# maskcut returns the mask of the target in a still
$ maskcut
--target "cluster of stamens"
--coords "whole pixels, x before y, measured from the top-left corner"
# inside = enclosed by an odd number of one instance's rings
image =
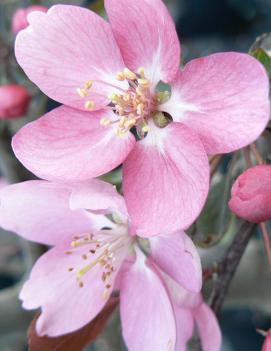
[[[112,275],[115,270],[115,264],[117,260],[117,255],[118,251],[124,246],[122,242],[120,237],[113,237],[105,240],[103,236],[99,238],[99,236],[95,236],[92,234],[83,234],[85,235],[75,236],[71,244],[71,250],[64,252],[67,254],[76,254],[75,249],[84,247],[87,249],[83,254],[81,249],[80,252],[80,256],[83,261],[90,261],[81,268],[76,270],[74,267],[68,267],[68,272],[75,272],[78,285],[80,288],[84,287],[83,279],[88,272],[93,268],[99,264],[103,268],[101,276],[101,279],[104,284],[104,289],[103,296],[106,300],[108,298],[111,292],[113,285],[111,281]]]
[[[128,85],[127,91],[121,88],[116,86],[116,90],[119,93],[114,93],[108,96],[109,101],[108,108],[114,111],[115,117],[113,118],[103,117],[100,122],[104,127],[112,124],[116,124],[115,133],[120,137],[125,135],[131,128],[135,127],[139,136],[142,137],[149,131],[148,120],[155,108],[157,104],[161,103],[169,94],[168,92],[161,92],[152,95],[150,88],[152,83],[146,78],[144,68],[139,68],[136,74],[127,68],[122,71],[116,73],[116,79],[119,81],[126,81]],[[82,99],[88,97],[91,92],[94,81],[88,80],[83,87],[77,89],[77,92]],[[92,99],[85,102],[85,108],[89,110],[95,108],[95,103]],[[105,82],[97,81],[97,82],[105,84]]]

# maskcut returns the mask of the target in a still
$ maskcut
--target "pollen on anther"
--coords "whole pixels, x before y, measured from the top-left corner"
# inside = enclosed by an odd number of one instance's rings
[[[76,91],[78,95],[82,98],[86,97],[88,95],[88,91],[84,88],[77,88]]]
[[[90,110],[94,108],[95,106],[95,102],[93,101],[86,101],[85,106],[85,108]]]
[[[108,126],[111,122],[109,118],[103,118],[100,120],[100,124],[104,126]]]
[[[127,68],[125,68],[123,72],[123,73],[125,77],[126,78],[132,80],[136,80],[137,77],[136,74]]]

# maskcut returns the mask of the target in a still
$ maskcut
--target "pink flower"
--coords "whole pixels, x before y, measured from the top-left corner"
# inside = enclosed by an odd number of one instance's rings
[[[12,21],[12,30],[14,34],[17,34],[19,31],[24,29],[29,25],[27,17],[28,17],[29,13],[36,11],[47,12],[48,8],[43,6],[35,5],[34,6],[30,6],[26,8],[21,8],[17,9],[13,16]]]
[[[262,350],[263,351],[271,351],[271,331],[268,332],[264,334],[266,334],[266,335]]]
[[[30,96],[28,92],[24,86],[14,84],[12,85],[6,85],[0,86],[0,119],[8,119],[20,117],[24,115],[27,111],[30,100]]]
[[[21,129],[12,142],[17,156],[26,167],[38,176],[44,179],[62,181],[86,180],[103,174],[124,162],[123,173],[124,193],[129,211],[132,215],[133,225],[143,237],[188,227],[199,214],[205,201],[209,185],[209,168],[207,154],[227,153],[253,142],[263,131],[269,118],[269,82],[264,68],[258,61],[248,55],[231,52],[215,54],[191,61],[180,71],[180,46],[173,21],[161,0],[104,0],[110,24],[89,10],[73,6],[56,5],[46,13],[33,13],[29,16],[30,26],[16,37],[16,51],[17,60],[28,76],[48,96],[66,105],[58,108]],[[171,84],[171,93],[157,90],[160,81]],[[134,130],[138,137],[138,143],[130,130]]]
[[[30,240],[54,246],[38,260],[22,290],[20,295],[24,308],[29,309],[41,308],[42,312],[37,323],[37,332],[41,335],[56,336],[79,329],[95,317],[101,310],[114,290],[120,290],[120,307],[124,339],[131,351],[155,351],[175,350],[176,336],[179,332],[175,319],[175,315],[167,285],[170,277],[176,286],[180,284],[191,291],[199,293],[201,287],[202,271],[197,251],[190,238],[182,231],[168,235],[164,234],[147,240],[134,235],[129,226],[130,221],[123,197],[119,195],[113,186],[98,180],[92,180],[81,184],[77,183],[66,185],[44,181],[30,181],[9,186],[0,191],[0,225],[6,229],[13,231]],[[112,213],[111,220],[105,214]]]
[[[258,165],[248,169],[239,176],[233,185],[231,192],[231,197],[229,204],[230,209],[238,216],[252,222],[257,223],[271,219],[271,165]]]

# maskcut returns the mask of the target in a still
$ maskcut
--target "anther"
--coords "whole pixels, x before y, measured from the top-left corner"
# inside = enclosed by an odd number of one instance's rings
[[[67,269],[69,270],[67,271],[72,272],[74,268],[72,267],[71,267]]]
[[[149,126],[148,125],[144,125],[142,128],[142,132],[145,133],[147,133],[149,130]]]
[[[95,102],[93,101],[86,101],[85,106],[85,108],[90,110],[94,108],[95,106]]]
[[[86,97],[88,95],[88,91],[84,88],[77,88],[76,91],[78,95],[82,98]]]
[[[148,88],[150,87],[150,81],[147,79],[138,79],[138,82],[141,87]]]
[[[85,254],[81,255],[82,259],[87,260],[87,256],[88,255]]]
[[[68,254],[72,254],[72,252],[70,251],[65,251],[65,254],[70,255]]]
[[[108,126],[111,122],[112,121],[108,118],[103,118],[100,120],[100,124],[104,126]]]
[[[82,281],[79,282],[79,286],[81,289],[84,285]]]
[[[127,68],[125,68],[123,72],[123,73],[125,77],[126,78],[132,80],[136,80],[137,77],[136,74]]]
[[[121,81],[125,80],[125,76],[123,72],[119,71],[121,72],[117,72],[116,76],[117,80]]]
[[[143,80],[145,77],[145,69],[142,67],[140,67],[137,71],[137,72],[141,77]]]
[[[89,89],[92,87],[93,83],[90,79],[89,81],[86,82],[84,86],[84,88],[88,90]]]

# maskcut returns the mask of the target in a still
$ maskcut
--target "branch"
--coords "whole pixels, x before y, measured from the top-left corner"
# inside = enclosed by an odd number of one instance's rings
[[[234,239],[225,256],[222,261],[217,265],[218,277],[213,288],[210,298],[210,306],[217,315],[220,311],[223,303],[227,292],[231,282],[249,241],[254,233],[256,225],[248,222],[244,222],[239,230],[236,234]]]

